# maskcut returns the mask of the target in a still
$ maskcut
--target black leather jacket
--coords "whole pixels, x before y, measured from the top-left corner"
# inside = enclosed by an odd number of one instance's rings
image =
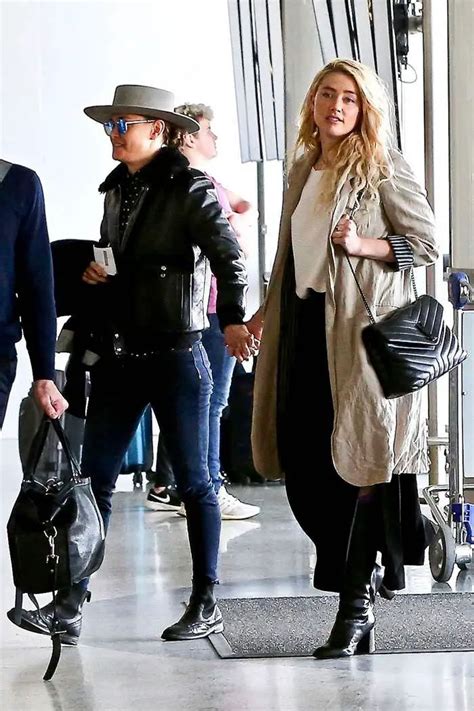
[[[127,348],[159,346],[167,334],[182,334],[199,331],[209,326],[206,315],[209,296],[211,272],[216,276],[218,289],[217,312],[221,327],[243,322],[247,284],[247,275],[242,253],[234,233],[221,209],[212,182],[201,172],[191,168],[186,158],[178,150],[163,147],[154,159],[139,172],[146,186],[128,220],[128,224],[121,240],[119,230],[121,187],[127,176],[127,167],[122,163],[109,175],[99,189],[106,194],[104,215],[101,227],[101,244],[110,244],[113,248],[119,274],[110,280],[112,288],[109,304],[113,310],[114,329],[124,335]]]

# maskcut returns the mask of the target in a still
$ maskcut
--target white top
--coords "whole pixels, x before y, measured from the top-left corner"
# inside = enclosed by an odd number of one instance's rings
[[[309,289],[324,293],[326,289],[327,261],[327,250],[332,212],[332,204],[323,202],[320,198],[324,184],[323,178],[327,171],[311,169],[297,206],[291,218],[291,233],[295,267],[296,287],[296,293],[301,298],[307,298]]]

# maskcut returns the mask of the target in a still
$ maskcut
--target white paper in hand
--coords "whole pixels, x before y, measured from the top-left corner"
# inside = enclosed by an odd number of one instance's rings
[[[112,276],[117,274],[117,270],[112,248],[110,247],[98,247],[94,246],[94,258],[96,262],[105,268],[107,274]]]

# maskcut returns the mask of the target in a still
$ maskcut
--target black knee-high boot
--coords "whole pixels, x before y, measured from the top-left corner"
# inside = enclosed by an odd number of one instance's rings
[[[165,629],[162,634],[162,639],[169,641],[175,641],[195,639],[209,636],[210,634],[223,631],[223,626],[222,615],[218,607],[214,593],[214,582],[208,581],[193,581],[192,591],[189,602],[183,615],[178,622]]]
[[[373,499],[367,500],[359,499],[357,506],[351,533],[343,587],[340,593],[339,607],[335,622],[327,642],[313,653],[316,658],[321,659],[351,656],[355,653],[368,653],[374,650],[374,630],[375,620],[373,605],[375,593],[372,584],[377,548],[376,537],[376,503]]]
[[[61,640],[62,644],[76,645],[82,629],[82,608],[85,601],[90,601],[91,593],[80,584],[76,583],[69,588],[61,589],[56,594],[56,615],[59,622],[59,626],[62,631]],[[51,631],[54,613],[54,607],[52,601],[38,610],[22,610],[20,624],[23,629],[39,634],[50,635]],[[7,614],[10,620],[14,621],[14,609]]]

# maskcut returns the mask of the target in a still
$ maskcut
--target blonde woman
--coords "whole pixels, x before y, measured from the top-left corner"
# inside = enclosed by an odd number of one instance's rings
[[[379,316],[411,301],[410,267],[427,266],[437,258],[432,212],[406,161],[392,146],[388,98],[380,79],[367,67],[354,61],[336,60],[323,67],[312,82],[302,108],[296,150],[300,153],[292,168],[284,202],[278,249],[266,301],[247,326],[256,338],[263,336],[256,376],[253,433],[254,458],[258,470],[267,477],[285,475],[288,500],[299,525],[317,546],[314,587],[340,593],[339,611],[328,641],[313,653],[318,658],[348,656],[373,649],[374,599],[377,590],[387,596],[404,586],[404,564],[422,564],[427,541],[419,507],[415,474],[428,471],[424,422],[421,415],[419,394],[386,401],[364,351],[360,332],[369,321],[345,255],[349,255],[371,309]],[[385,575],[375,562],[378,551],[382,554]]]

